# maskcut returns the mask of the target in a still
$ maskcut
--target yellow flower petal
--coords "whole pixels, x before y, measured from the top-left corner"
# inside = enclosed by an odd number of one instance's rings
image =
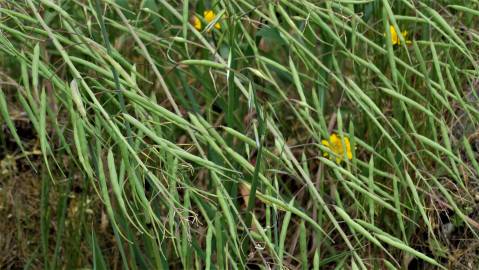
[[[391,41],[392,45],[400,45],[401,43],[399,35],[396,31],[396,29],[391,25],[389,30],[391,35]],[[404,39],[406,42],[406,44],[411,44],[411,41],[406,39],[408,32],[406,31],[402,31],[401,34]]]
[[[201,30],[202,29],[202,25],[201,21],[197,16],[193,16],[193,25],[197,30]]]
[[[325,140],[322,140],[322,144],[327,147],[329,148],[329,141]],[[328,152],[324,151],[326,152],[323,152],[323,156],[326,157],[329,155]]]
[[[391,38],[392,45],[400,44],[398,43],[400,42],[396,31],[394,27],[395,26],[390,26],[390,30]]]
[[[215,18],[216,14],[215,15],[214,11],[210,10],[205,10],[203,14],[204,18],[207,23],[210,23]]]
[[[203,14],[204,16],[205,21],[208,23],[212,22],[215,19],[216,15],[214,11],[212,10],[205,10]],[[221,25],[220,23],[216,23],[214,26],[217,30],[221,29]]]
[[[351,149],[350,141],[348,137],[343,137],[343,140],[341,140],[341,137],[334,133],[329,137],[329,140],[322,140],[322,144],[330,149],[330,151],[334,154],[336,162],[339,164],[343,159],[344,157],[344,152],[346,149],[346,156],[350,161],[353,157]],[[328,153],[324,151],[323,156],[328,156]]]

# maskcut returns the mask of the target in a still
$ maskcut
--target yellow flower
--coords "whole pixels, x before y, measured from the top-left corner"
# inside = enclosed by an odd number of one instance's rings
[[[205,10],[203,14],[205,21],[208,23],[212,22],[216,16],[216,15],[213,10]],[[214,26],[217,30],[221,29],[221,27],[220,23],[216,23]]]
[[[348,137],[344,136],[343,141],[341,141],[341,136],[340,138],[337,134],[333,133],[329,138],[329,140],[322,140],[322,144],[330,149],[330,150],[334,155],[338,164],[343,160],[344,154],[344,150],[346,150],[346,154],[348,159],[351,160],[352,158],[352,154],[350,142]],[[323,156],[327,156],[330,155],[326,152],[324,152]]]
[[[395,26],[390,26],[391,39],[392,45],[400,45],[401,43],[400,38],[394,27]],[[401,34],[404,39],[406,42],[406,44],[410,44],[411,42],[411,41],[406,39],[408,32],[406,31],[402,31]]]
[[[197,16],[193,16],[192,21],[193,26],[198,30],[201,30],[202,29],[202,25],[201,21]]]

